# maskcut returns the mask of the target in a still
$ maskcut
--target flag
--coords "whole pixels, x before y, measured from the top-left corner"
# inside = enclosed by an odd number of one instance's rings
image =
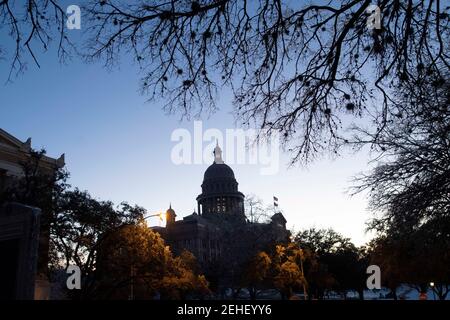
[[[277,207],[278,207],[278,198],[274,196],[273,195],[274,206]]]

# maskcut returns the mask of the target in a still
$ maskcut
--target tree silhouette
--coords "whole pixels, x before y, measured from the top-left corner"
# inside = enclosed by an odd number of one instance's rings
[[[434,220],[406,233],[404,230],[400,233],[395,234],[391,231],[388,235],[381,235],[372,241],[369,246],[369,254],[371,263],[377,264],[382,269],[382,285],[392,290],[394,299],[398,299],[396,289],[401,284],[407,284],[421,293],[425,293],[430,287],[440,300],[445,300],[450,290],[450,274],[448,267],[450,260],[449,248],[450,244],[448,237],[449,232],[448,221]]]
[[[13,52],[8,52],[5,46],[0,47],[0,58],[10,58],[11,62],[10,71],[7,80],[11,80],[13,76],[23,72],[27,66],[26,54],[30,55],[35,64],[40,67],[38,54],[36,52],[38,48],[44,51],[48,50],[53,39],[57,41],[58,54],[59,60],[64,61],[70,57],[70,53],[75,48],[69,39],[65,28],[66,18],[66,13],[59,0],[29,0],[22,2],[3,0],[0,3],[0,32],[6,33],[11,37],[9,43]]]
[[[303,4],[293,1],[269,0],[248,1],[226,0],[191,1],[181,0],[136,2],[104,0],[89,2],[83,9],[87,37],[85,57],[89,60],[99,59],[107,66],[114,66],[124,53],[132,56],[142,70],[141,90],[152,99],[163,97],[167,112],[179,112],[184,116],[198,115],[204,112],[215,110],[217,93],[224,85],[233,89],[236,114],[243,126],[254,126],[264,129],[266,133],[281,132],[285,146],[292,152],[292,162],[307,160],[323,151],[336,151],[351,138],[345,132],[352,122],[379,112],[381,123],[371,126],[374,132],[381,133],[389,123],[390,106],[397,85],[403,83],[414,85],[425,75],[432,75],[438,82],[442,77],[442,69],[449,70],[448,42],[449,30],[449,13],[444,1],[378,0],[376,9],[369,0],[350,0]],[[62,14],[56,1],[30,1],[24,19],[18,20],[8,1],[0,1],[0,15],[16,43],[14,66],[20,63],[20,54],[23,46],[35,57],[29,42],[21,39],[35,39],[46,49],[50,32],[46,32],[51,10],[40,9],[45,6],[56,9],[58,23]],[[63,56],[69,46],[61,28],[58,52]],[[371,28],[370,23],[380,9],[380,28]],[[24,24],[32,31],[27,33],[20,26]]]
[[[56,200],[54,219],[50,231],[50,239],[52,263],[52,267],[56,270],[62,266],[66,268],[70,265],[75,265],[79,267],[82,273],[84,282],[81,291],[76,293],[78,298],[87,298],[92,295],[92,291],[95,284],[94,270],[96,269],[97,258],[98,252],[102,237],[107,233],[127,224],[136,224],[144,215],[146,210],[138,206],[131,206],[124,202],[119,206],[115,207],[111,201],[102,201],[92,198],[88,192],[76,189],[74,190],[68,190],[61,194]]]
[[[260,290],[269,286],[269,279],[272,260],[266,252],[262,251],[256,254],[253,258],[249,260],[244,269],[242,280],[243,286],[249,290],[250,298],[251,300],[255,300],[259,291]]]
[[[142,80],[142,90],[152,97],[161,96],[168,98],[166,107],[169,112],[181,109],[183,116],[215,107],[216,90],[223,85],[230,85],[234,92],[237,115],[244,125],[254,124],[261,128],[282,133],[285,143],[293,142],[290,146],[294,161],[311,156],[324,149],[336,150],[345,140],[343,132],[347,115],[352,119],[369,114],[372,100],[378,94],[382,96],[382,113],[387,115],[392,92],[390,86],[401,82],[414,83],[417,79],[416,70],[425,73],[441,75],[439,64],[449,67],[446,42],[449,32],[449,17],[440,1],[378,1],[382,28],[373,30],[367,27],[371,6],[370,0],[352,0],[331,2],[325,5],[308,4],[302,5],[294,2],[261,0],[254,3],[222,0],[218,1],[170,1],[164,4],[152,3],[133,5],[104,1],[88,9],[92,18],[94,39],[90,57],[104,59],[107,65],[114,64],[120,51],[125,49],[132,53],[146,74]]]
[[[313,270],[309,281],[319,298],[323,297],[327,291],[333,290],[343,293],[345,298],[347,291],[354,291],[358,292],[360,299],[364,299],[363,291],[366,287],[366,268],[368,264],[365,253],[361,249],[356,247],[349,239],[331,229],[316,229],[312,228],[298,233],[295,238],[295,242],[301,247],[310,251],[317,256],[318,265]]]
[[[48,276],[49,270],[48,266],[49,260],[49,255],[52,255],[51,248],[51,236],[55,221],[57,202],[68,187],[67,180],[69,174],[65,168],[50,168],[46,167],[44,159],[46,152],[43,148],[41,151],[31,150],[29,156],[25,160],[20,162],[23,174],[22,176],[11,179],[4,189],[0,193],[0,204],[8,202],[16,202],[41,209],[42,214],[40,218],[40,230],[39,249],[37,271],[42,275]]]
[[[450,87],[448,82],[436,87],[432,80],[409,89],[410,94],[405,97],[401,97],[396,103],[397,118],[392,120],[392,125],[381,134],[376,136],[367,132],[362,132],[366,140],[371,142],[376,139],[380,163],[369,173],[360,175],[356,180],[355,192],[368,189],[371,198],[370,206],[374,210],[382,213],[378,218],[373,220],[370,227],[381,232],[385,232],[389,230],[409,230],[418,227],[425,222],[435,219],[450,219],[450,168],[450,120],[449,97]]]
[[[369,229],[375,230],[378,236],[372,245],[371,259],[383,268],[385,276],[385,284],[395,293],[395,288],[401,283],[411,283],[421,292],[425,292],[430,282],[435,282],[433,289],[440,299],[445,299],[449,289],[447,284],[450,276],[448,269],[449,250],[450,200],[450,101],[448,75],[444,75],[446,80],[440,80],[433,77],[425,77],[416,85],[402,84],[398,89],[409,93],[396,99],[393,110],[397,116],[390,118],[391,123],[382,134],[376,135],[360,129],[360,144],[373,143],[378,154],[378,164],[372,171],[360,175],[356,180],[355,191],[369,190],[370,207],[376,214],[369,224]]]

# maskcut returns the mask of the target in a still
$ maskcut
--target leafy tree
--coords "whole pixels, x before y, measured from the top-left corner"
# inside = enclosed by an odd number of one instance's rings
[[[408,284],[420,293],[425,293],[430,286],[430,282],[434,284],[431,288],[439,299],[443,300],[447,297],[450,287],[448,284],[450,280],[450,273],[448,270],[448,265],[450,261],[448,250],[450,246],[448,223],[443,227],[439,228],[444,232],[437,234],[435,233],[436,227],[429,224],[440,223],[444,222],[431,221],[423,225],[418,229],[407,235],[403,234],[395,235],[392,234],[379,237],[373,240],[370,246],[370,255],[371,263],[379,265],[382,272],[382,284],[391,289],[395,300],[397,299],[396,288],[401,284]]]
[[[408,264],[411,262],[407,252],[401,243],[392,241],[392,239],[385,237],[379,237],[372,240],[369,244],[370,263],[379,266],[382,274],[381,280],[383,286],[390,289],[394,300],[398,300],[397,289],[402,283],[407,283],[407,273],[409,272],[405,263]]]
[[[282,298],[290,298],[293,294],[293,290],[303,290],[303,292],[306,296],[308,284],[306,280],[303,265],[306,258],[305,252],[294,243],[290,243],[286,245],[276,245],[272,255],[272,267],[273,273],[272,277],[274,286],[280,291]]]
[[[220,254],[215,260],[204,265],[206,274],[213,290],[225,295],[227,290],[231,289],[232,298],[236,299],[244,287],[248,288],[250,284],[250,293],[252,295],[257,293],[258,288],[253,288],[254,279],[247,278],[248,271],[254,261],[256,255],[262,251],[266,251],[275,244],[287,242],[290,233],[273,221],[266,223],[260,222],[262,218],[267,216],[271,209],[267,209],[262,206],[263,213],[257,216],[255,210],[253,216],[248,211],[246,212],[248,219],[253,221],[252,223],[234,219],[233,217],[210,217],[210,219],[216,219],[215,223],[221,226],[215,235],[221,242]],[[254,209],[256,205],[253,199],[251,201]],[[258,207],[262,202],[258,202]],[[259,283],[258,286],[263,284]]]
[[[332,287],[332,289],[343,293],[345,298],[348,291],[354,291],[358,292],[360,300],[365,298],[363,293],[366,288],[366,269],[368,265],[366,259],[362,256],[360,251],[352,244],[351,246],[344,247],[334,252],[325,253],[322,257],[319,258],[321,262],[328,266],[328,270],[333,276],[335,283]]]
[[[319,274],[315,278],[315,287],[319,297],[323,297],[326,290],[335,290],[341,292],[345,295],[347,291],[354,290],[358,292],[361,299],[363,299],[363,291],[366,285],[366,269],[368,262],[362,251],[355,247],[353,243],[348,239],[331,229],[316,229],[312,228],[298,233],[295,238],[295,242],[300,246],[308,249],[317,255],[318,267]]]
[[[147,227],[143,220],[136,225],[126,225],[108,233],[102,241],[97,266],[96,275],[100,282],[96,290],[96,297],[111,299],[152,299],[158,295],[165,299],[176,299],[185,298],[190,294],[199,294],[203,297],[209,293],[208,284],[205,277],[195,272],[195,258],[189,252],[184,252],[178,257],[174,257],[160,236]]]
[[[126,202],[115,208],[111,201],[100,201],[91,197],[87,191],[82,191],[75,189],[66,191],[58,197],[57,207],[51,229],[50,241],[52,250],[51,254],[52,258],[53,268],[57,269],[61,267],[66,268],[70,265],[75,265],[79,267],[82,273],[84,281],[81,292],[81,296],[89,296],[95,279],[94,274],[98,249],[102,235],[116,229],[125,224],[135,224],[143,217],[146,211],[142,208],[137,206],[130,206]]]
[[[262,251],[256,254],[247,264],[244,270],[243,278],[242,280],[243,284],[248,290],[250,294],[250,299],[255,300],[260,289],[266,288],[269,286],[268,281],[272,264],[272,261],[269,255],[266,252]]]
[[[187,251],[183,251],[181,255],[168,262],[172,262],[173,266],[168,265],[169,273],[162,279],[161,288],[162,296],[166,298],[175,299],[185,299],[189,297],[199,298],[202,299],[212,293],[209,289],[209,284],[205,276],[201,274],[196,259],[193,254]]]
[[[307,248],[314,252],[320,254],[318,255],[337,251],[352,245],[349,238],[344,237],[332,229],[318,229],[312,228],[299,232],[295,237],[295,241],[304,248]]]
[[[320,262],[316,253],[312,253],[309,249],[305,249],[305,253],[309,251],[310,259],[305,260],[305,276],[307,280],[308,284],[308,299],[323,299],[328,291],[335,286],[336,281],[332,274],[328,271],[328,266]]]
[[[48,276],[48,257],[51,253],[49,248],[51,230],[55,223],[55,212],[57,209],[57,201],[68,187],[67,180],[69,173],[63,168],[51,168],[46,165],[44,159],[47,152],[43,149],[39,151],[31,150],[28,158],[20,163],[23,174],[20,178],[18,177],[10,180],[6,187],[0,194],[0,204],[8,201],[17,202],[41,209],[40,224],[39,250],[37,272],[41,275]]]
[[[15,179],[11,180],[7,188],[0,196],[0,202],[13,201],[40,208],[42,212],[40,220],[40,238],[38,258],[38,272],[52,278],[53,274],[72,265],[78,266],[82,273],[82,290],[70,293],[75,298],[89,298],[95,284],[94,272],[100,236],[125,224],[136,223],[145,214],[145,209],[137,206],[131,206],[125,202],[116,208],[110,201],[102,201],[92,198],[87,191],[71,190],[67,180],[69,173],[63,168],[48,168],[43,161],[46,154],[45,150],[38,151],[32,150],[28,159],[22,162],[23,176]]]

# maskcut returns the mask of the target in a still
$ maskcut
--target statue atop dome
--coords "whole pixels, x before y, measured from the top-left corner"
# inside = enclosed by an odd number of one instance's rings
[[[216,147],[215,147],[213,152],[214,154],[214,163],[219,164],[224,164],[224,162],[222,158],[222,151],[218,144],[218,140],[216,140]]]

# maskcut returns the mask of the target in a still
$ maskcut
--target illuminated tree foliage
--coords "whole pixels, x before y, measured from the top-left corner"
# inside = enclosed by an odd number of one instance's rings
[[[178,299],[190,297],[197,295],[203,297],[209,294],[208,284],[204,276],[200,275],[196,271],[196,261],[192,254],[186,252],[175,258],[160,236],[147,227],[144,221],[136,225],[127,225],[109,233],[102,239],[96,273],[99,283],[96,293],[96,298],[119,299],[150,299],[158,297],[165,299]]]
[[[286,246],[284,245],[278,245],[275,247],[275,251],[272,258],[273,263],[272,266],[274,273],[273,279],[275,287],[280,291],[282,297],[291,297],[295,289],[299,290],[304,289],[304,293],[306,293],[307,282],[304,275],[303,262],[305,258],[303,250],[299,248],[296,244],[291,243]]]
[[[87,191],[71,190],[66,182],[68,174],[64,169],[48,172],[39,170],[41,160],[45,152],[32,152],[30,159],[23,163],[24,175],[21,179],[12,180],[8,188],[0,194],[0,204],[10,201],[15,201],[25,204],[42,208],[43,212],[41,228],[50,234],[45,238],[48,242],[39,245],[46,245],[47,250],[40,251],[39,261],[44,272],[50,264],[49,276],[52,280],[64,282],[59,298],[66,297],[74,299],[129,298],[131,282],[135,290],[134,298],[149,299],[158,295],[162,298],[172,299],[198,295],[203,298],[209,294],[208,284],[204,276],[200,275],[195,259],[191,253],[185,251],[178,257],[174,257],[159,235],[150,230],[142,219],[146,213],[144,208],[130,205],[124,202],[115,207],[112,202],[95,199]],[[81,271],[81,290],[65,291],[66,276],[58,280],[58,274],[70,265],[78,266]]]
[[[308,286],[305,276],[304,264],[312,258],[309,254],[301,249],[294,243],[288,243],[286,244],[276,244],[272,247],[267,252],[263,251],[258,252],[249,262],[246,267],[243,276],[243,283],[247,285],[252,299],[256,298],[259,289],[276,288],[280,293],[283,299],[289,298],[293,296],[294,291],[301,291],[305,294]]]
[[[270,287],[268,279],[270,274],[272,265],[272,261],[270,257],[267,253],[262,251],[257,253],[248,263],[245,267],[242,280],[242,285],[249,290],[250,297],[253,301],[257,297],[258,291]]]
[[[126,203],[121,203],[121,205],[116,207],[109,201],[102,201],[92,198],[88,192],[76,189],[74,190],[67,190],[61,194],[55,200],[55,212],[50,234],[51,260],[52,268],[56,270],[61,267],[66,268],[70,265],[75,265],[79,267],[83,276],[83,283],[79,298],[88,297],[95,281],[94,273],[96,266],[97,257],[100,241],[102,235],[123,225],[128,224],[135,224],[142,218],[146,210],[138,206],[131,206]]]

